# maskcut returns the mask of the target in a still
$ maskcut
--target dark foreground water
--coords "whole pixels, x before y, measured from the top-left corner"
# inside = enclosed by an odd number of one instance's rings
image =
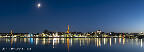
[[[0,38],[0,50],[1,48],[0,52],[144,52],[143,41],[143,39],[134,39],[112,38],[10,38],[12,39],[8,38]]]

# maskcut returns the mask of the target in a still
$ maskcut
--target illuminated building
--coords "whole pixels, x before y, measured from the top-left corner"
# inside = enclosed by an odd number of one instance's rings
[[[28,37],[33,37],[33,34],[28,34]]]
[[[101,34],[102,31],[101,30],[97,30],[96,33]]]
[[[13,31],[11,29],[11,37],[13,37]]]
[[[70,33],[69,30],[69,24],[68,27],[66,34],[67,32],[69,34]]]

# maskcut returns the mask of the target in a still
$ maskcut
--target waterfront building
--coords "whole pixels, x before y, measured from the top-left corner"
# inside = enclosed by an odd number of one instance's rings
[[[31,32],[30,35],[29,33],[27,37],[33,37],[33,34]]]
[[[101,30],[97,30],[96,32],[96,36],[99,37],[103,37],[102,33],[101,35],[102,31]]]
[[[142,32],[138,33],[141,35],[144,35],[144,33]]]
[[[96,33],[101,34],[102,31],[101,30],[97,30]]]

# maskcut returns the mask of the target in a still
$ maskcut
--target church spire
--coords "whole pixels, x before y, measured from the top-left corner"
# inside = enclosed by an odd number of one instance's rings
[[[69,26],[68,24],[68,28],[66,33],[70,33],[69,30]]]

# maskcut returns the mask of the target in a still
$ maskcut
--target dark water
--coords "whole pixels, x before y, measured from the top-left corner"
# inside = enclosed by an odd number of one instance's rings
[[[144,52],[143,41],[143,39],[134,39],[112,38],[10,38],[12,39],[8,38],[0,38],[0,50],[1,48],[0,52]]]

